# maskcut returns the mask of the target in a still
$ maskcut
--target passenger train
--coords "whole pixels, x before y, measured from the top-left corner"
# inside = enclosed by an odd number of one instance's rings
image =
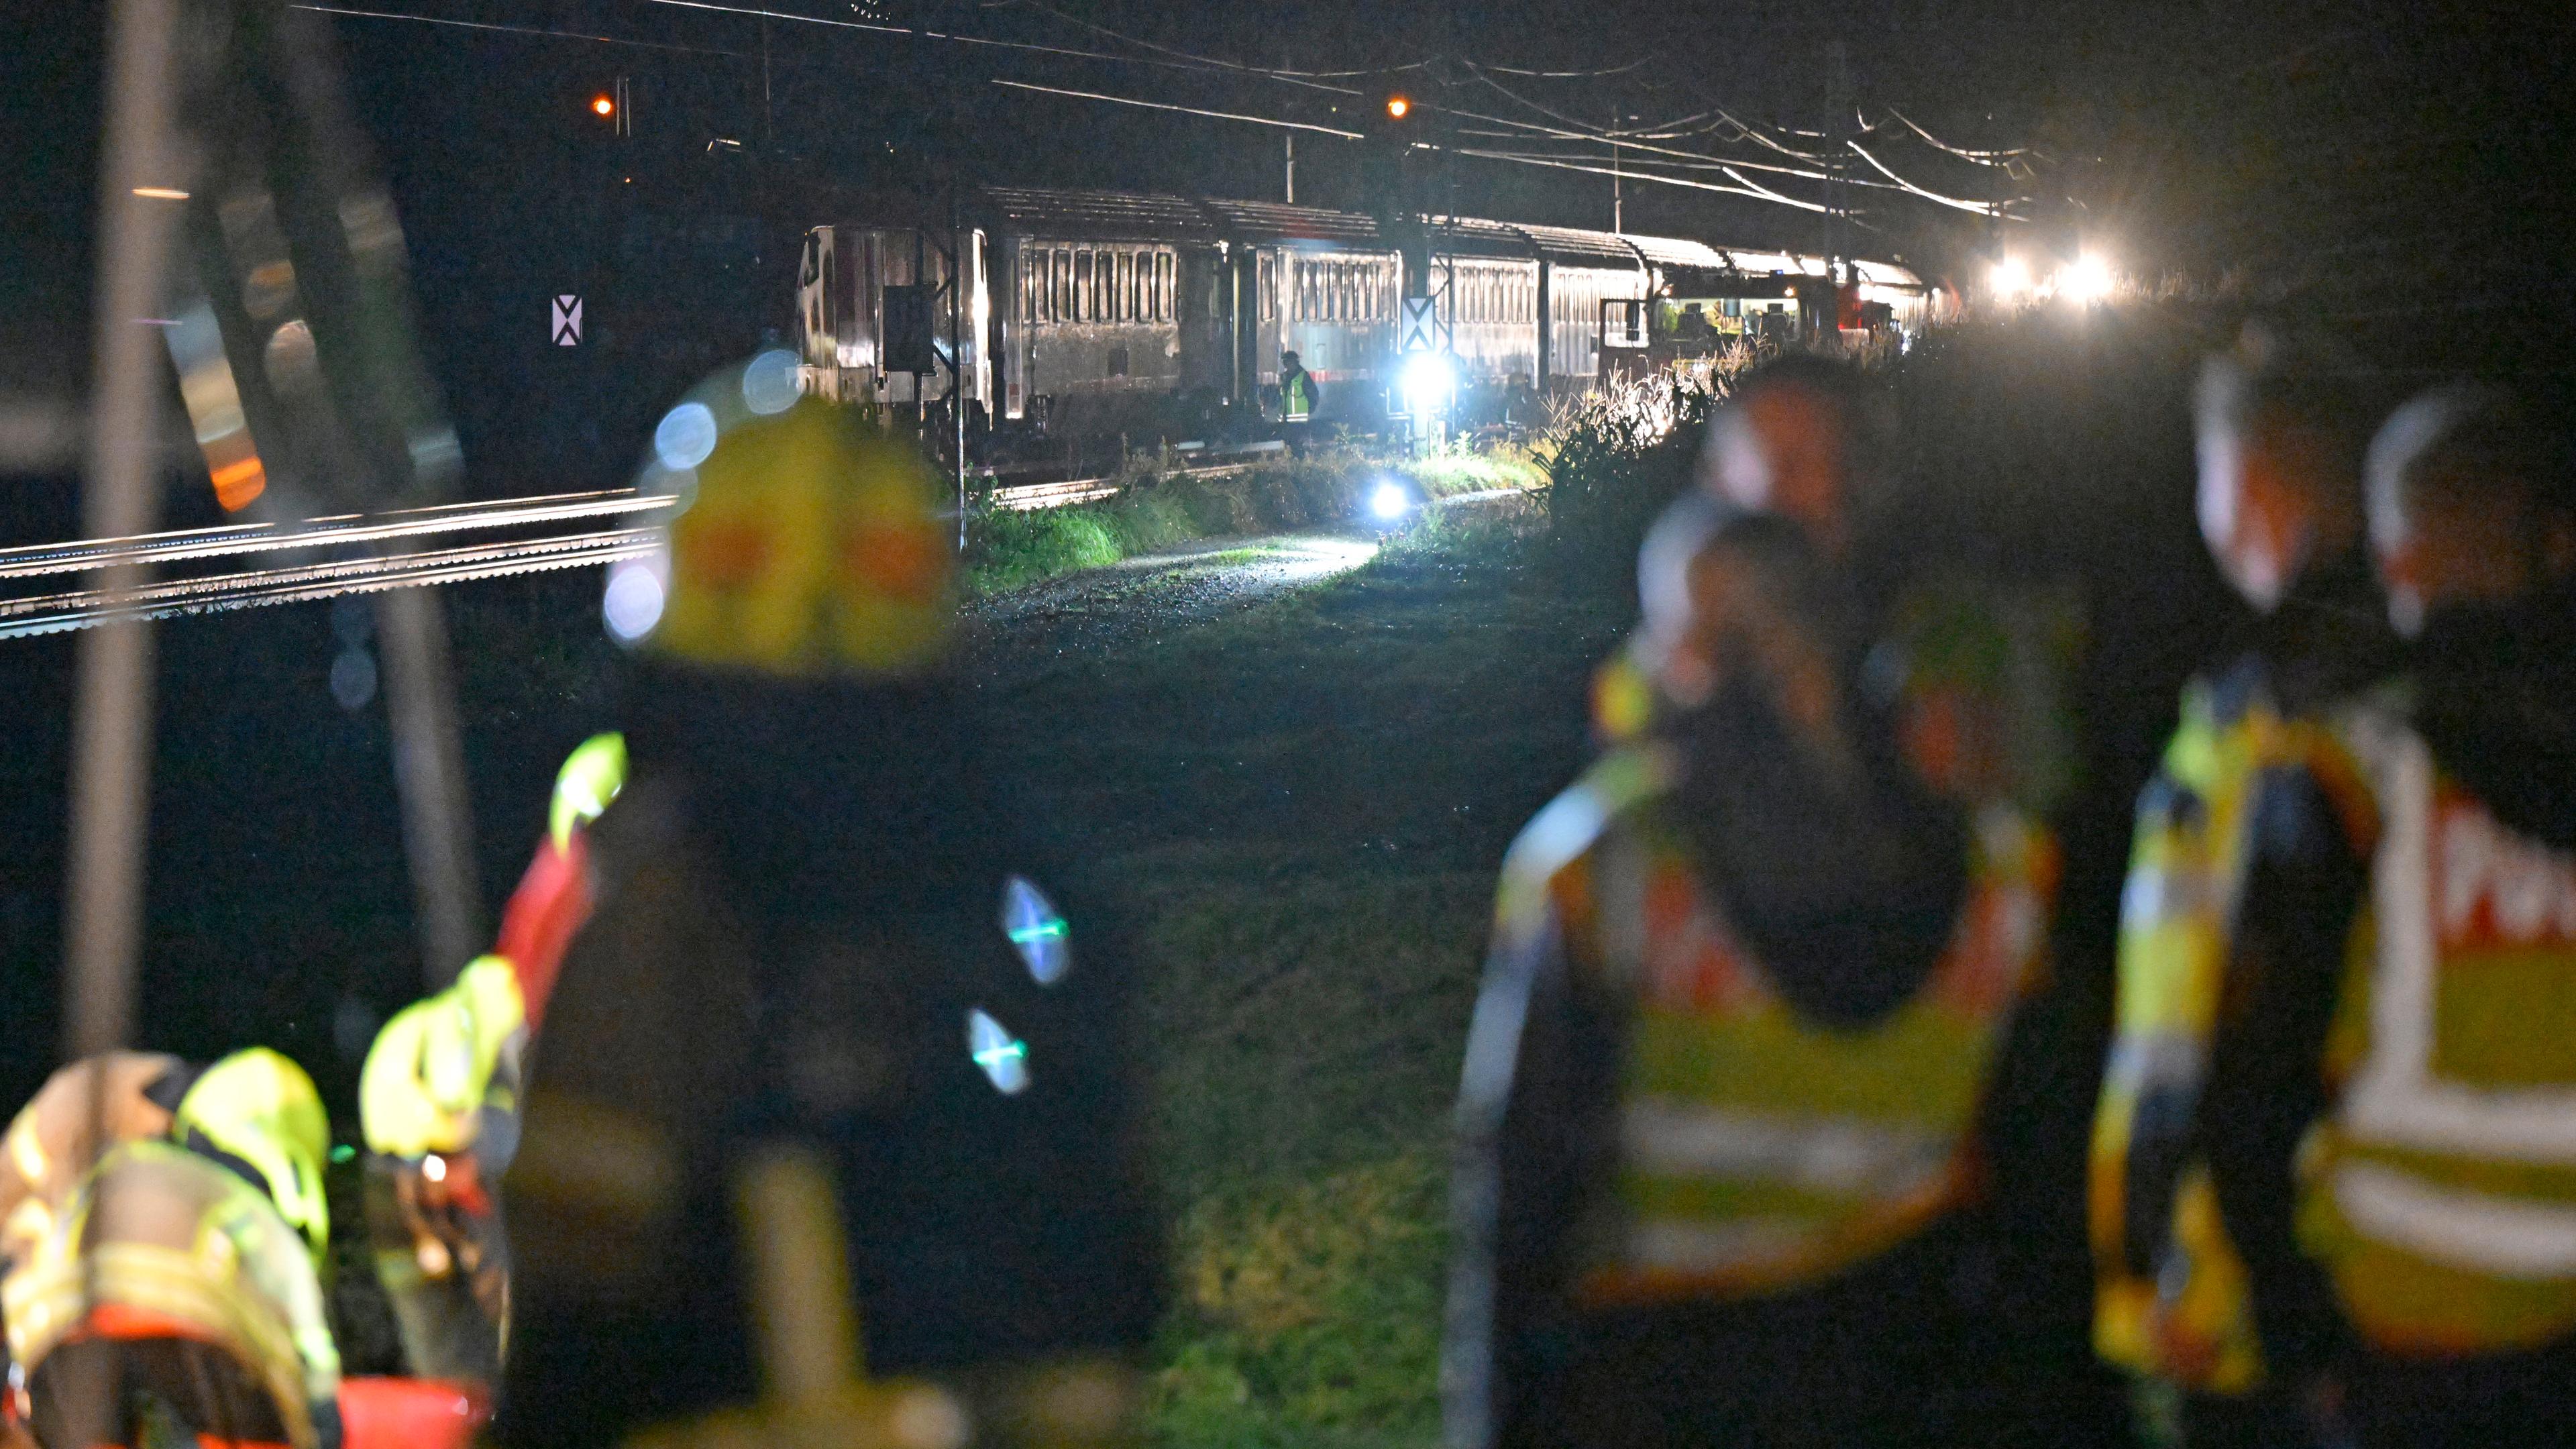
[[[1720,349],[1738,338],[1856,336],[1902,341],[1954,312],[1958,299],[1897,264],[1860,260],[1850,285],[1837,289],[1823,257],[1715,246],[1697,241],[1460,218],[1430,223],[1412,248],[1368,214],[1259,202],[1069,190],[985,188],[961,199],[957,239],[965,286],[950,305],[944,228],[867,224],[817,226],[805,235],[798,273],[797,349],[809,393],[910,415],[925,396],[937,414],[949,396],[945,359],[959,359],[972,431],[985,457],[1031,456],[1088,439],[1122,438],[1134,444],[1257,433],[1275,412],[1282,353],[1295,352],[1322,388],[1314,424],[1375,432],[1408,409],[1396,379],[1408,249],[1426,271],[1414,295],[1432,298],[1431,350],[1448,355],[1458,414],[1500,413],[1507,400],[1558,396]]]

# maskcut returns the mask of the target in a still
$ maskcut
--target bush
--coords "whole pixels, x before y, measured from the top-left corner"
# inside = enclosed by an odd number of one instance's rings
[[[1608,591],[1633,590],[1636,551],[1649,524],[1692,480],[1708,416],[1727,394],[1737,365],[1700,373],[1663,373],[1573,399],[1561,407],[1543,442],[1549,483],[1545,495],[1553,548],[1570,581]]]

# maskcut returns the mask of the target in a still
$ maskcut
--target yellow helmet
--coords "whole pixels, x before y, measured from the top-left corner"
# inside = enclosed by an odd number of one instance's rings
[[[371,1152],[407,1158],[461,1152],[474,1145],[480,1111],[504,1047],[525,1022],[524,1003],[513,966],[503,957],[486,955],[469,964],[451,987],[399,1011],[380,1031],[361,1070],[360,1097],[362,1133]]]
[[[799,394],[794,353],[770,350],[703,383],[661,419],[639,487],[683,500],[659,556],[624,561],[612,568],[603,609],[612,635],[677,661],[796,677],[909,673],[928,665],[943,649],[952,612],[953,547],[936,514],[938,496],[922,458],[909,444],[867,427],[848,410]]]
[[[189,1086],[172,1117],[171,1137],[186,1146],[208,1147],[255,1172],[284,1219],[302,1233],[318,1257],[328,1244],[329,1222],[322,1170],[329,1150],[328,1119],[312,1080],[296,1062],[270,1049],[257,1047],[235,1052],[212,1065]]]
[[[551,802],[549,816],[549,830],[557,849],[569,849],[571,833],[597,819],[622,789],[627,769],[627,751],[623,734],[612,732],[592,736],[571,752],[560,769]]]

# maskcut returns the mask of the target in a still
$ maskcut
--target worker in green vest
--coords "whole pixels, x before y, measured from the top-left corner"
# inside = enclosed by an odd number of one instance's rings
[[[2564,443],[2501,394],[2460,385],[2435,391],[2398,410],[2373,445],[2368,466],[2369,528],[2396,624],[2413,646],[2405,676],[2332,712],[2328,747],[2262,781],[2227,1003],[2217,1024],[2200,1130],[2225,1231],[2241,1251],[2267,1365],[2311,1420],[2319,1443],[2366,1446],[2576,1444],[2576,487]]]
[[[1971,1300],[1986,1267],[1964,1223],[1980,1192],[1980,1129],[2012,1012],[2039,972],[2054,882],[2053,843],[1984,750],[1933,720],[1995,719],[1997,702],[1912,664],[1892,698],[1865,689],[1859,666],[1874,635],[1847,566],[1862,403],[1847,373],[1807,361],[1749,381],[1711,441],[1717,489],[1689,494],[1658,524],[1641,556],[1642,660],[1658,698],[1643,723],[1530,822],[1506,860],[1483,989],[1470,1031],[1459,1110],[1453,1271],[1442,1381],[1452,1449],[1531,1445],[1799,1445],[1994,1443],[2005,1435],[2004,1354]]]
[[[2115,1036],[2094,1129],[2089,1209],[2096,1267],[2095,1346],[2105,1360],[2135,1376],[2147,1397],[2166,1399],[2192,1449],[2274,1443],[2295,1430],[2298,1406],[2269,1390],[2240,1262],[2227,1237],[2193,1131],[2210,1041],[2226,991],[2237,903],[2246,891],[2259,787],[2269,771],[2296,768],[2328,744],[2320,718],[2324,708],[2392,668],[2394,650],[2363,545],[2359,479],[2364,429],[2343,357],[2314,333],[2264,318],[2205,364],[2197,401],[2199,518],[2214,561],[2255,612],[2249,626],[2185,692],[2178,727],[2139,803],[2119,936]]]

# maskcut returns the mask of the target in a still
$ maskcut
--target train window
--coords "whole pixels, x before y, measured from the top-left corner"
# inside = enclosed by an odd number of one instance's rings
[[[1155,261],[1157,300],[1157,320],[1167,322],[1174,320],[1175,311],[1174,298],[1175,258],[1167,253],[1157,255]]]
[[[1136,253],[1133,262],[1134,271],[1131,289],[1131,314],[1136,320],[1150,322],[1154,319],[1152,255],[1149,251]]]
[[[1072,254],[1070,250],[1059,248],[1053,253],[1053,275],[1051,320],[1064,323],[1073,320],[1073,287]]]
[[[1113,320],[1124,322],[1132,319],[1133,262],[1130,254],[1118,253],[1114,259],[1115,271],[1110,311]]]
[[[1098,321],[1093,289],[1094,253],[1086,249],[1074,253],[1074,285],[1075,295],[1073,321]]]
[[[1256,270],[1256,288],[1259,321],[1272,321],[1276,315],[1276,298],[1277,274],[1275,260],[1269,253],[1261,253],[1258,258]]]

